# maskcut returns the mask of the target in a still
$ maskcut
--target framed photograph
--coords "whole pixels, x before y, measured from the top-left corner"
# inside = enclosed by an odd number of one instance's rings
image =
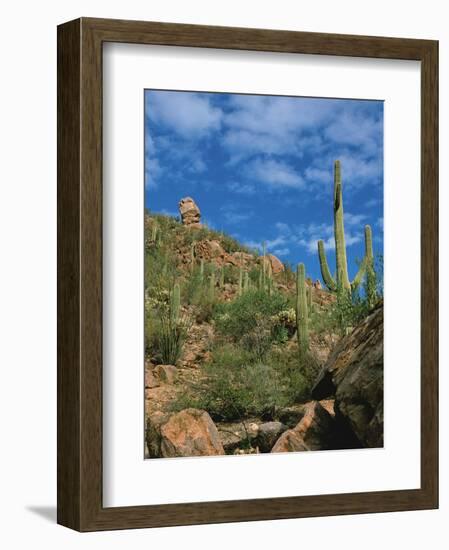
[[[151,527],[425,509],[438,507],[438,43],[434,41],[82,18],[58,26],[58,523],[80,531]]]

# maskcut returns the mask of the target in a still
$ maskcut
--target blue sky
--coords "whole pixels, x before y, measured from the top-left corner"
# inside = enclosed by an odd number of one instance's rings
[[[363,230],[366,223],[372,226],[375,252],[383,253],[383,102],[377,101],[145,90],[145,205],[154,212],[178,216],[177,204],[182,197],[191,196],[200,208],[203,222],[214,229],[224,231],[251,247],[260,247],[265,240],[269,252],[292,264],[304,262],[309,276],[321,279],[316,243],[320,238],[325,241],[331,271],[335,265],[333,229],[333,162],[338,158],[341,162],[349,275],[353,277],[364,249]]]

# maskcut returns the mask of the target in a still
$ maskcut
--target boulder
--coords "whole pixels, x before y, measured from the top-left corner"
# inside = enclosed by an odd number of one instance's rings
[[[274,445],[281,435],[281,434],[287,430],[287,426],[278,421],[272,421],[270,422],[266,422],[259,425],[258,434],[256,440],[256,444],[259,448],[260,452],[270,452]]]
[[[295,428],[285,431],[276,442],[271,452],[285,452],[315,450],[327,450],[332,448],[334,425],[334,419],[324,407],[318,401],[312,401],[305,405],[304,415]]]
[[[306,445],[300,435],[293,429],[289,429],[283,433],[272,448],[271,453],[290,452],[301,452],[310,450]]]
[[[323,368],[312,391],[313,398],[320,399],[331,396],[335,396],[335,409],[336,419],[340,422],[345,422],[363,447],[383,447],[383,303],[379,303],[361,324],[356,327],[345,337],[340,342],[330,356]]]
[[[241,251],[236,251],[229,255],[228,260],[232,265],[241,266],[245,266],[252,263],[254,260],[254,256],[251,254]]]
[[[157,365],[154,369],[154,373],[158,378],[159,380],[169,384],[173,384],[177,378],[178,370],[175,366],[171,365]]]
[[[298,424],[305,414],[306,406],[305,404],[296,404],[280,409],[278,413],[278,417],[281,423],[285,424],[289,428],[294,428]]]
[[[217,428],[207,412],[203,410],[191,409],[186,409],[178,413],[172,415],[167,422],[161,425],[160,430],[160,452],[162,457],[183,457],[200,456],[223,455],[225,454],[223,446],[221,442]]]
[[[285,269],[283,264],[275,255],[271,254],[267,254],[265,257],[265,264],[269,263],[271,266],[272,272],[273,274],[277,274],[284,271],[284,269]],[[263,265],[264,258],[262,255],[260,258],[260,261]]]
[[[150,369],[146,369],[145,374],[145,389],[152,389],[159,386],[159,382],[158,380]]]
[[[226,454],[231,454],[240,449],[244,449],[254,445],[259,432],[259,427],[256,422],[249,421],[245,421],[245,425],[241,422],[237,423],[219,423],[217,427],[224,450]]]
[[[167,422],[169,418],[169,414],[163,413],[157,410],[147,417],[145,439],[149,458],[157,458],[161,457],[161,435],[160,431],[163,424]]]
[[[199,208],[191,197],[185,197],[180,200],[179,205],[179,210],[181,218],[183,225],[191,227],[201,227],[200,221],[201,215]]]
[[[195,245],[195,257],[209,262],[213,260],[222,260],[225,258],[226,254],[219,241],[215,240],[209,240],[205,239],[205,240],[198,241]]]
[[[277,274],[284,271],[284,266],[282,262],[274,255],[270,254],[268,254],[269,261],[270,261],[273,274]]]

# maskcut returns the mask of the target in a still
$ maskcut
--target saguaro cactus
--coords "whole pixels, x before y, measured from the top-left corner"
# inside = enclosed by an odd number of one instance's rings
[[[243,284],[243,291],[246,292],[249,290],[250,280],[249,281],[249,276],[248,272],[245,272]]]
[[[239,271],[238,291],[238,295],[241,296],[243,291],[243,273],[242,266],[240,266]]]
[[[325,284],[330,291],[336,292],[338,288],[344,289],[349,293],[357,288],[363,278],[367,267],[373,260],[371,227],[368,225],[365,226],[365,254],[358,271],[352,282],[349,281],[347,262],[344,226],[344,218],[342,188],[340,161],[336,160],[334,164],[334,231],[336,258],[336,279],[332,276],[328,266],[323,240],[318,241],[318,252],[322,277]]]
[[[266,273],[266,245],[265,240],[262,244],[263,253],[262,272],[262,287],[265,291]]]
[[[180,309],[180,287],[179,283],[175,283],[173,287],[173,289],[171,299],[171,313],[173,322],[177,323],[179,319]]]
[[[156,243],[158,235],[158,225],[156,221],[155,219],[152,225],[151,237],[151,241],[154,243]]]
[[[309,345],[308,340],[308,309],[306,293],[305,274],[305,267],[303,263],[297,265],[297,273],[296,290],[297,294],[296,313],[296,320],[298,344],[301,356],[304,356],[308,350]]]
[[[201,285],[203,283],[204,275],[204,259],[201,259],[200,262],[200,271],[199,276]]]
[[[195,265],[195,244],[193,243],[192,242],[190,248],[191,265],[191,269],[193,272]]]
[[[215,289],[216,279],[215,272],[213,269],[210,276],[210,298],[213,299],[215,295]]]

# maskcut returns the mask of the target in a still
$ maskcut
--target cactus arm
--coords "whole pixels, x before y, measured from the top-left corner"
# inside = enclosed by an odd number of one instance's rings
[[[304,264],[300,263],[297,267],[297,282],[296,286],[297,296],[296,319],[297,329],[298,345],[302,358],[308,349],[308,311],[305,280],[305,269]]]
[[[366,224],[365,229],[365,256],[369,263],[373,263],[373,257],[372,236],[372,231],[370,226]]]
[[[324,247],[324,243],[321,239],[318,243],[318,250],[320,265],[321,272],[323,280],[326,285],[330,291],[337,291],[337,285],[335,280],[332,276],[330,272],[326,257],[325,249]]]
[[[372,235],[371,227],[368,224],[365,227],[365,254],[358,271],[356,275],[351,283],[351,287],[352,291],[355,291],[362,281],[364,276],[366,272],[366,269],[372,267],[373,261]]]

